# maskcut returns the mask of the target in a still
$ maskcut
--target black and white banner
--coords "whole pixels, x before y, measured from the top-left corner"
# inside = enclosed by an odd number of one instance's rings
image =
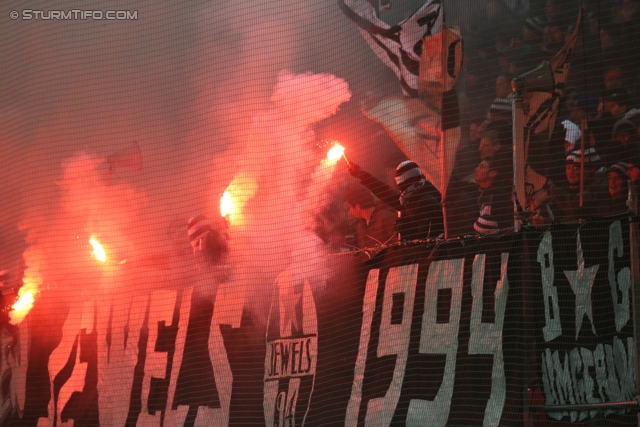
[[[233,287],[221,284],[213,298],[205,298],[188,287],[142,292],[134,298],[76,299],[66,306],[36,305],[19,327],[3,327],[0,372],[1,426],[334,426],[452,426],[456,425],[521,426],[526,415],[527,389],[539,390],[546,405],[598,403],[633,400],[638,393],[629,224],[624,220],[541,231],[525,231],[498,239],[486,238],[444,243],[435,248],[427,246],[397,247],[359,267],[334,277],[324,287],[314,287],[305,279],[285,270],[274,283],[269,313],[254,313]],[[619,425],[637,426],[635,411],[617,409],[601,411],[557,411],[544,416],[547,420],[573,424],[601,418]]]
[[[634,400],[638,392],[636,343],[634,337],[629,229],[620,220],[612,223],[587,224],[579,229],[571,228],[544,233],[535,254],[540,275],[534,275],[534,282],[539,282],[537,303],[541,309],[538,351],[539,370],[546,405],[586,404]],[[550,412],[552,418],[559,420],[581,421],[591,419],[596,413],[587,411]],[[619,415],[616,411],[607,411],[611,417]]]
[[[386,257],[398,261],[369,272],[364,299],[362,329],[351,394],[346,414],[346,426],[398,425],[417,426],[427,425],[442,426],[464,423],[471,425],[513,425],[517,417],[511,418],[518,409],[510,396],[518,393],[518,380],[509,377],[504,348],[505,324],[518,322],[518,310],[508,309],[508,301],[515,302],[520,290],[514,289],[508,274],[510,263],[518,264],[519,254],[512,240],[507,239],[499,245],[475,248],[481,252],[469,251],[458,245],[447,245],[431,257],[422,248],[404,249],[405,253]]]
[[[264,380],[264,399],[265,421],[267,427],[302,426],[310,407],[310,402],[316,372],[318,345],[317,322],[315,302],[309,281],[301,278],[301,283],[296,283],[290,271],[286,271],[278,276],[275,289],[276,295],[272,300],[272,305],[267,332],[267,341]]]

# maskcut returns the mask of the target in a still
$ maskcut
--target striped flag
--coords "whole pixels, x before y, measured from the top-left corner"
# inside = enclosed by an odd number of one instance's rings
[[[547,140],[550,139],[554,130],[558,112],[560,101],[565,91],[571,63],[571,58],[577,42],[582,19],[582,11],[580,11],[575,27],[570,37],[568,37],[563,48],[551,59],[550,64],[554,76],[555,86],[553,93],[541,92],[533,92],[529,101],[529,109],[532,113],[527,121],[525,125],[525,139],[526,143],[525,152],[528,153],[528,148],[532,133],[536,135],[546,133]]]
[[[418,164],[427,178],[441,194],[444,201],[448,183],[451,176],[460,139],[460,125],[458,101],[454,85],[461,65],[462,47],[461,39],[456,29],[443,26],[442,33],[425,38],[419,77],[418,97],[387,97],[370,110],[365,112],[370,118],[382,124],[398,146],[406,156]]]
[[[396,25],[390,26],[379,18],[373,6],[367,0],[340,0],[339,5],[348,18],[352,20],[358,27],[361,33],[372,49],[385,65],[392,69],[397,76],[406,95],[414,97],[418,95],[418,79],[424,38],[441,32],[443,20],[441,0],[429,0],[407,19]]]

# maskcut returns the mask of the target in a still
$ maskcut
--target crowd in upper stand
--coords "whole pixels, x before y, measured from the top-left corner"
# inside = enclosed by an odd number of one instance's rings
[[[504,199],[512,194],[512,103],[511,79],[523,73],[535,69],[542,61],[549,60],[562,48],[576,26],[579,8],[583,8],[583,25],[572,58],[569,76],[551,138],[540,134],[530,142],[527,173],[528,209],[534,213],[526,219],[529,224],[544,226],[557,222],[576,222],[596,217],[619,214],[628,211],[628,182],[637,181],[640,162],[640,32],[640,0],[583,1],[546,0],[526,16],[515,19],[501,0],[488,0],[485,10],[485,19],[473,21],[474,25],[462,23],[463,37],[467,46],[465,50],[465,71],[459,85],[462,113],[468,133],[460,150],[452,184],[458,179],[470,181],[466,176],[476,167],[475,179],[481,190],[480,200],[486,199],[486,190],[477,178],[486,180],[488,166],[497,176],[488,188],[503,187],[501,195],[491,197],[503,211]],[[491,207],[480,202],[480,214],[474,224],[475,231],[481,234],[490,234],[513,225],[513,215],[500,214],[493,223],[499,225],[491,230],[482,227],[483,212],[491,211]]]
[[[514,228],[514,212],[523,211],[522,223],[546,228],[554,223],[575,223],[597,217],[623,214],[629,211],[628,184],[638,181],[640,159],[640,0],[541,0],[539,4],[532,0],[529,14],[517,17],[511,13],[502,0],[487,0],[482,20],[468,13],[453,23],[460,27],[465,44],[464,67],[456,85],[460,102],[463,136],[447,195],[446,206],[449,236],[502,234]],[[576,25],[580,8],[583,12],[583,22],[572,58],[570,72],[551,138],[544,134],[534,136],[530,143],[525,187],[528,194],[526,206],[515,206],[513,201],[512,98],[511,82],[514,77],[536,68],[541,62],[550,60],[563,46]],[[356,165],[349,171],[378,196],[368,177]],[[431,208],[431,216],[423,220],[440,233],[442,218],[435,218]],[[365,236],[370,217],[355,218],[365,224],[357,233]],[[436,238],[433,232],[412,234],[405,231],[405,236]],[[395,236],[377,235],[375,240],[381,243],[393,240]],[[394,194],[395,200],[388,207],[403,214]],[[395,179],[399,180],[402,164],[397,167]],[[350,203],[353,212],[361,208]],[[525,114],[530,113],[525,99]],[[386,219],[394,214],[385,211]]]

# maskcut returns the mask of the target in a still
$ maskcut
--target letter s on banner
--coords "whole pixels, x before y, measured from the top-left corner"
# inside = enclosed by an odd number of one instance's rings
[[[159,352],[155,350],[159,334],[159,324],[164,320],[166,326],[172,326],[173,316],[177,298],[177,291],[169,290],[154,291],[151,296],[148,321],[149,333],[146,349],[146,357],[144,367],[144,376],[142,386],[142,407],[137,422],[138,426],[161,425],[162,414],[154,412],[153,414],[149,412],[148,405],[152,378],[164,379],[166,376],[168,360],[168,353],[164,351]]]
[[[229,411],[232,389],[233,377],[222,335],[219,325],[229,325],[233,328],[240,328],[245,296],[245,290],[243,286],[239,286],[235,281],[221,283],[216,294],[208,342],[209,355],[213,368],[215,380],[215,384],[219,394],[220,408],[199,407],[194,425],[227,426],[229,422]]]

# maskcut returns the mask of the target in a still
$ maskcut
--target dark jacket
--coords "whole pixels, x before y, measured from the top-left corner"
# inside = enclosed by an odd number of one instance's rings
[[[364,219],[358,220],[357,226],[358,246],[360,249],[371,248],[375,248],[381,245],[388,244],[397,239],[395,227],[395,223],[397,218],[397,213],[384,203],[378,202],[375,206],[368,224]]]
[[[474,225],[474,230],[481,235],[491,235],[496,234],[503,230],[514,227],[513,204],[510,193],[502,188],[495,186],[480,190],[478,201],[479,207],[479,215]]]
[[[443,219],[439,193],[430,183],[426,182],[425,185],[405,195],[404,203],[400,203],[400,193],[391,189],[390,187],[363,170],[359,170],[355,177],[379,199],[401,214],[396,223],[396,228],[403,241],[431,239],[435,238],[444,232]]]
[[[553,212],[556,222],[565,223],[575,223],[582,219],[586,219],[599,216],[599,206],[604,203],[609,204],[609,196],[607,190],[607,172],[602,168],[584,181],[583,205],[581,208],[579,203],[580,197],[579,186],[562,185],[557,185],[550,183],[548,191],[549,196],[553,204]]]

